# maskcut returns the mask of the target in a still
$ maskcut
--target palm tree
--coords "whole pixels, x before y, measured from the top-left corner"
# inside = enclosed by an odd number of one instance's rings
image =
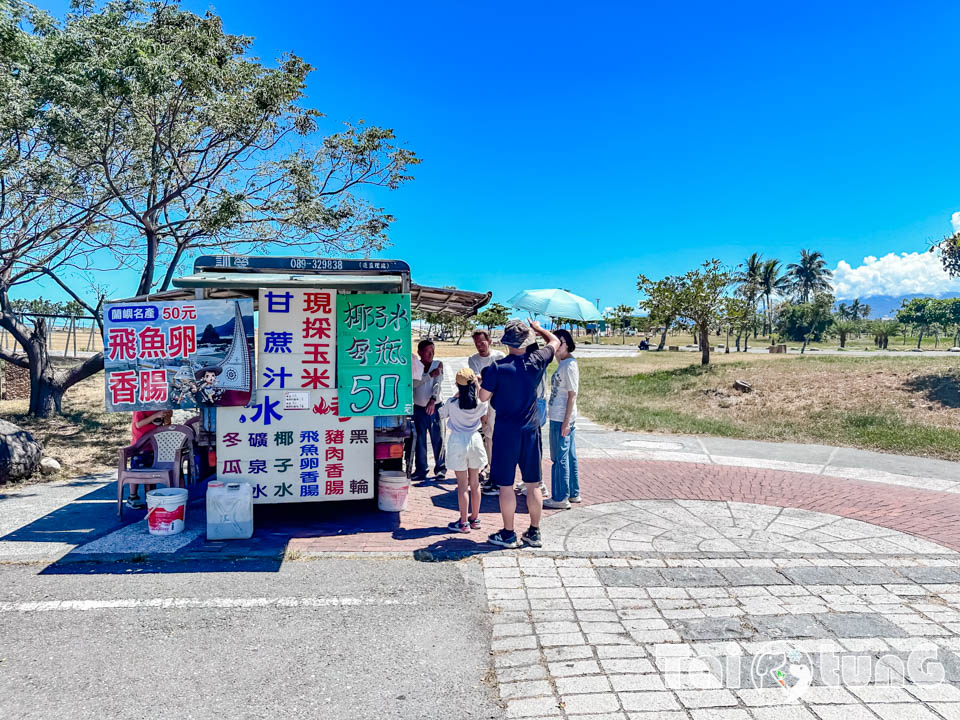
[[[868,319],[872,309],[868,304],[860,304],[860,315],[861,319],[866,320]]]
[[[761,295],[761,281],[764,264],[762,257],[759,253],[754,252],[748,258],[741,272],[737,273],[735,280],[739,285],[738,291],[747,303],[748,313],[751,318],[755,315],[757,303]],[[749,335],[749,328],[746,333]]]
[[[764,264],[761,254],[754,252],[748,258],[743,267],[743,271],[737,274],[736,280],[743,288],[749,288],[754,291],[759,287],[760,280]]]
[[[888,349],[889,337],[898,333],[903,328],[897,321],[891,320],[881,320],[873,322],[869,327],[874,336],[874,342],[878,349]]]
[[[851,311],[846,303],[841,302],[837,305],[837,309],[836,313],[840,320],[846,320],[851,319]]]
[[[829,291],[831,287],[830,281],[833,273],[826,267],[826,263],[821,252],[802,249],[800,262],[788,264],[787,273],[790,280],[791,286],[801,303],[807,303],[813,294],[824,291]]]
[[[789,283],[787,276],[780,274],[781,264],[779,260],[771,259],[764,262],[760,275],[760,292],[764,299],[766,322],[765,333],[769,333],[773,344],[772,330],[773,316],[773,306],[772,299],[775,294],[782,294],[788,289]]]
[[[859,327],[857,323],[847,318],[839,317],[833,321],[832,328],[833,332],[838,336],[840,343],[840,348],[845,350],[847,336],[856,331]]]
[[[855,322],[862,318],[862,307],[860,303],[859,298],[855,298],[852,302],[849,309],[850,313],[850,318]]]

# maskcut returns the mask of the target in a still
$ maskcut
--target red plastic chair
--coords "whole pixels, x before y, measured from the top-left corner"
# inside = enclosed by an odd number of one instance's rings
[[[166,487],[183,487],[182,469],[185,459],[184,453],[192,451],[191,445],[193,436],[192,428],[182,425],[167,425],[156,428],[145,434],[135,443],[119,451],[119,457],[117,489],[118,514],[122,519],[123,495],[123,487],[130,485],[162,485]],[[152,450],[153,462],[149,468],[129,468],[129,460],[135,456],[143,454]]]

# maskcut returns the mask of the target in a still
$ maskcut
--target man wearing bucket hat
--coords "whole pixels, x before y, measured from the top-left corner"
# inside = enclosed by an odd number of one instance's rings
[[[506,324],[501,342],[508,348],[509,354],[483,370],[480,401],[490,401],[497,414],[497,421],[494,425],[490,478],[499,488],[500,507],[504,528],[489,537],[490,543],[512,549],[521,545],[514,528],[516,496],[512,488],[518,465],[525,485],[530,524],[529,529],[522,537],[523,542],[534,547],[541,547],[539,524],[542,512],[541,473],[541,452],[539,434],[539,413],[537,403],[537,389],[559,345],[558,338],[531,319],[528,324],[518,320],[511,320]],[[546,347],[527,353],[525,349],[530,343],[531,329],[546,342]]]

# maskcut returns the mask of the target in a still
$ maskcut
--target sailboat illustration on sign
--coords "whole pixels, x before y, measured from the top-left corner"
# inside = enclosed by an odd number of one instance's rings
[[[219,377],[217,384],[220,389],[249,392],[252,387],[250,351],[239,303],[235,301],[234,331],[231,343],[223,360],[214,366]]]

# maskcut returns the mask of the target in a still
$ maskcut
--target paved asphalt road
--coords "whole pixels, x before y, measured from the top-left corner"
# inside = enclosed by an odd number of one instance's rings
[[[233,718],[501,718],[493,683],[482,579],[477,562],[430,564],[383,558],[379,559],[332,559],[286,562],[280,567],[237,564],[228,567],[166,566],[161,574],[146,566],[69,566],[50,574],[41,574],[41,566],[0,565],[0,718],[7,720],[50,718]]]

